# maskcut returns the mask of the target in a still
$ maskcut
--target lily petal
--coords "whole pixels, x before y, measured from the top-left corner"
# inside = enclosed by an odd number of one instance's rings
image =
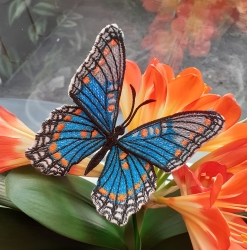
[[[201,194],[193,195],[181,196],[177,197],[167,198],[159,197],[159,203],[165,204],[169,206],[178,212],[182,215],[189,233],[192,243],[193,249],[198,250],[216,250],[220,249],[224,250],[229,248],[230,244],[230,238],[229,240],[230,233],[228,225],[225,219],[219,209],[215,207],[212,207],[208,209],[204,209],[202,204],[204,204],[203,201],[209,199],[210,192],[206,192]],[[197,196],[199,199],[197,200]]]
[[[206,94],[208,95],[204,95],[192,102],[184,107],[181,111],[199,110],[205,110],[212,109],[220,98],[220,96],[219,95],[211,94]]]
[[[234,141],[235,141],[247,138],[247,124],[245,123],[236,123],[227,130],[224,131],[217,135],[218,136],[214,138],[204,144],[199,150],[200,151],[212,151],[217,149]]]
[[[228,129],[234,124],[238,121],[241,115],[241,108],[236,102],[232,94],[227,94],[220,98],[219,100],[216,104],[213,109],[217,112],[221,114],[225,119],[225,123],[224,130],[226,130]]]
[[[227,223],[221,212],[214,204],[220,192],[223,182],[223,178],[219,173],[215,178],[211,189],[205,190],[198,188],[196,191],[196,186],[200,187],[200,183],[197,179],[194,173],[193,174],[187,166],[184,166],[179,169],[174,171],[173,174],[174,179],[180,188],[181,196],[168,198],[160,197],[156,197],[157,202],[160,204],[166,204],[178,212],[182,215],[189,233],[193,247],[193,249],[204,250],[213,249],[228,249],[230,245],[230,231]]]
[[[194,171],[205,162],[213,161],[218,162],[223,165],[230,169],[234,167],[242,162],[246,160],[246,154],[242,154],[237,157],[232,157],[232,155],[235,155],[242,147],[246,149],[247,142],[247,138],[242,138],[244,139],[239,139],[231,142],[213,151],[209,154],[203,157],[199,160],[192,164],[190,168],[193,172]]]
[[[214,207],[208,210],[201,210],[199,214],[197,210],[191,209],[189,216],[183,216],[186,225],[190,236],[193,247],[193,249],[198,250],[224,250],[229,248],[230,244],[230,238],[229,240],[230,232],[228,226],[225,219],[217,208]]]
[[[220,192],[218,199],[222,200],[223,199],[227,199],[231,198],[236,197],[240,194],[246,190],[247,186],[247,169],[233,175],[228,181],[224,183]],[[246,200],[247,202],[247,199]]]
[[[20,133],[24,133],[28,135],[33,136],[36,134],[30,129],[13,114],[6,109],[4,107],[0,106],[0,135],[9,135],[7,136],[14,135],[15,133],[19,134]]]
[[[140,86],[141,82],[141,72],[138,66],[135,62],[127,60],[126,61],[126,68],[124,78],[124,83],[126,84],[123,84],[122,92],[120,100],[120,106],[124,117],[127,117],[129,114],[131,110],[132,102],[134,100],[131,100],[132,96],[131,87],[130,89],[130,84],[134,87],[136,91],[139,91]]]
[[[163,108],[162,116],[166,116],[171,115],[182,110],[185,106],[197,99],[202,95],[204,89],[204,85],[202,81],[198,76],[191,74],[183,76],[179,77],[178,77],[168,84],[167,89],[167,97],[164,109]],[[181,97],[181,93],[183,93],[182,95]]]
[[[81,162],[76,165],[72,166],[69,172],[68,173],[72,175],[80,176],[84,176],[85,175],[85,171],[87,167],[87,166],[91,159],[90,158],[86,158],[81,161]],[[98,166],[96,167],[87,174],[87,177],[99,177],[103,169],[104,165],[100,163],[100,164],[96,165]]]
[[[194,173],[185,165],[184,166],[172,172],[175,181],[180,189],[181,194],[182,196],[181,197],[188,195],[193,195],[195,196],[190,196],[195,198],[197,203],[199,204],[200,202],[204,209],[209,209],[207,208],[213,207],[212,206],[217,198],[221,189],[221,187],[223,183],[223,178],[221,174],[217,174],[213,180],[210,188],[204,188],[199,181]],[[209,198],[204,198],[207,197]]]

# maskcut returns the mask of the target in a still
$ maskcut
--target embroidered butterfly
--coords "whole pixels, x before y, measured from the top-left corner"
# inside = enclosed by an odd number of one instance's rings
[[[126,128],[142,105],[146,105],[155,100],[147,100],[134,110],[135,90],[131,87],[133,97],[132,104],[132,109],[128,118],[120,125],[116,127],[116,122],[119,110],[119,103],[125,70],[125,50],[122,32],[117,25],[113,24],[107,26],[100,32],[92,49],[85,61],[78,69],[70,84],[69,94],[76,104],[75,106],[65,105],[52,111],[49,118],[43,122],[40,130],[37,134],[33,146],[26,151],[26,157],[30,159],[32,164],[46,175],[64,176],[73,166],[91,154],[95,153],[87,167],[85,174],[89,172],[107,155],[104,168],[91,195],[92,199],[98,212],[103,215],[110,221],[121,226],[126,224],[130,215],[137,212],[149,199],[150,194],[154,192],[156,187],[156,178],[154,170],[154,166],[168,172],[183,165],[190,156],[205,142],[217,134],[223,126],[224,120],[218,113],[211,111],[197,111],[178,113],[174,115],[156,120],[143,125],[124,135]]]

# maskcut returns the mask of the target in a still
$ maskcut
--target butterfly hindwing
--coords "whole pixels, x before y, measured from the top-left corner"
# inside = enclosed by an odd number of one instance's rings
[[[184,112],[156,120],[143,125],[139,127],[122,137],[119,141],[119,145],[125,149],[133,153],[137,156],[152,163],[153,165],[162,169],[166,172],[170,172],[174,169],[184,164],[188,158],[192,156],[196,149],[198,149],[205,142],[216,135],[222,128],[224,123],[223,117],[214,111],[192,111],[188,112]]]
[[[109,221],[121,226],[126,224],[130,215],[137,212],[149,199],[150,194],[155,191],[156,183],[156,177],[153,168],[153,166],[146,161],[128,152],[123,150],[116,146],[113,146],[107,157],[105,165],[97,184],[92,193],[91,196],[98,212],[106,217]]]
[[[70,170],[71,166],[78,163],[84,158],[97,150],[105,143],[106,139],[85,113],[78,106],[63,106],[60,108],[56,109],[51,113],[49,118],[43,122],[40,130],[37,134],[33,146],[26,151],[26,157],[31,160],[32,164],[46,174],[59,176],[64,175]]]
[[[112,131],[115,126],[119,107],[119,100],[121,93],[125,69],[125,49],[123,41],[123,32],[114,24],[107,26],[100,32],[92,49],[85,61],[78,69],[74,77],[72,78],[69,89],[69,94],[77,105],[79,105],[99,126],[103,132],[108,133]]]

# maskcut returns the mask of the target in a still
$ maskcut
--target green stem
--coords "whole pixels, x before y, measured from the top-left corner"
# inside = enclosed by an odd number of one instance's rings
[[[166,190],[167,189],[171,187],[176,185],[176,182],[173,180],[172,180],[166,185],[165,186]]]
[[[156,172],[155,170],[158,181],[160,178],[161,178],[164,173],[165,172],[157,168]]]
[[[134,230],[135,242],[135,250],[141,250],[141,242],[139,232],[138,224],[137,215],[135,214],[133,214],[133,226]]]
[[[171,174],[165,174],[160,178],[158,179],[157,184],[157,188],[158,190],[160,186],[164,184],[164,183],[170,175]]]

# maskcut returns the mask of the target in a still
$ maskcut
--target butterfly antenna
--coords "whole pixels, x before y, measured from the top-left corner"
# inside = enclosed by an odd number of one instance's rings
[[[147,100],[140,104],[135,110],[133,114],[129,120],[124,126],[125,129],[128,125],[129,125],[139,109],[143,106],[149,103],[157,101],[153,99],[148,99],[150,100]]]
[[[128,122],[129,118],[130,120],[133,113],[135,104],[136,92],[133,86],[130,84],[130,86],[132,93],[132,105],[131,110],[128,116],[124,122],[121,126],[124,126],[125,123]]]

